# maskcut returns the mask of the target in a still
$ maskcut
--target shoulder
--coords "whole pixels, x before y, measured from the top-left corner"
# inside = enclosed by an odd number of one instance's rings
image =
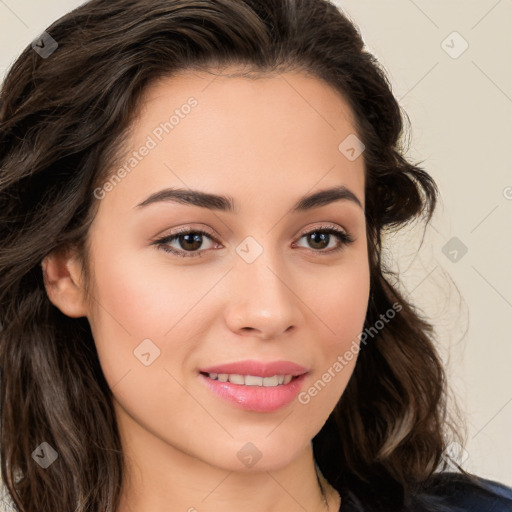
[[[429,484],[427,494],[432,497],[440,498],[449,511],[460,512],[512,512],[512,488],[505,485],[499,482],[482,478],[475,475],[451,472],[435,473],[431,478]]]
[[[498,482],[480,477],[466,472],[439,472],[434,474],[406,499],[407,503],[400,508],[400,512],[512,512],[512,488]],[[391,512],[390,506],[372,504],[371,507],[350,490],[345,488],[342,492],[342,500],[340,512]]]

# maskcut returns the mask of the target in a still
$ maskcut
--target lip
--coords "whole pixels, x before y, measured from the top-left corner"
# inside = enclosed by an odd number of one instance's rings
[[[244,375],[249,375],[265,377],[270,377],[276,375],[291,375],[295,377],[308,372],[307,368],[289,361],[279,361],[263,362],[251,360],[246,360],[224,364],[199,369],[199,371],[205,373],[237,374]]]
[[[201,373],[199,377],[205,384],[210,391],[238,408],[253,412],[268,413],[275,411],[284,407],[292,402],[296,398],[299,393],[307,374],[303,374],[294,378],[287,384],[280,385],[275,387],[253,386],[240,385],[211,379],[208,376]]]
[[[236,407],[244,410],[263,413],[268,413],[279,410],[292,402],[298,395],[309,372],[307,368],[289,361],[260,362],[256,361],[240,361],[231,363],[208,367],[200,370],[199,377],[209,390]],[[247,375],[251,375],[263,377],[270,377],[276,375],[292,375],[293,379],[289,383],[273,387],[240,385],[211,379],[202,373],[221,373]]]

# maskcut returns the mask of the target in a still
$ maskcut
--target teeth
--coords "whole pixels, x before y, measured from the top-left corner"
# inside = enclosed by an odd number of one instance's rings
[[[244,377],[240,376],[242,381],[243,382],[236,382],[239,383],[244,384],[250,386],[262,386],[265,379],[261,377],[247,375],[249,376],[245,376],[245,380]]]
[[[230,375],[229,376],[229,382],[236,384],[242,385],[246,382],[243,381],[245,380],[243,376],[241,375],[236,374],[232,374]]]
[[[293,375],[275,375],[271,377],[265,377],[248,375],[232,374],[225,374],[209,373],[209,378],[223,382],[229,382],[240,385],[252,386],[275,387],[279,385],[287,384],[292,381]]]
[[[275,376],[271,377],[262,378],[262,382],[263,386],[270,387],[274,387],[278,385],[279,383],[279,378],[276,374]]]

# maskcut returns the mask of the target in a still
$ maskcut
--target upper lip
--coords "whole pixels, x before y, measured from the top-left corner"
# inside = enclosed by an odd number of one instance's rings
[[[206,373],[229,374],[250,375],[254,376],[269,377],[276,375],[287,375],[298,376],[308,372],[307,368],[295,363],[288,361],[282,361],[262,362],[250,360],[245,360],[207,367],[200,369],[200,372]]]

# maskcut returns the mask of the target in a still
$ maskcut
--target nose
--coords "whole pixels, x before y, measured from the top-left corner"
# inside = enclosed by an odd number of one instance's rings
[[[293,290],[293,280],[282,264],[278,264],[277,259],[266,258],[265,252],[250,264],[239,258],[230,274],[230,280],[229,299],[226,306],[225,316],[228,327],[234,332],[243,336],[257,337],[266,340],[278,338],[296,329],[301,321],[301,310],[299,306],[301,302]]]

